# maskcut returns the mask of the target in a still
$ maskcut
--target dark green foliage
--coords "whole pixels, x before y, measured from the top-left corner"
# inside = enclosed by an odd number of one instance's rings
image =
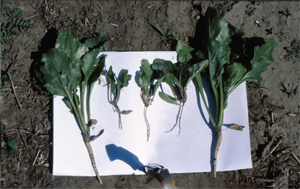
[[[281,88],[281,91],[288,95],[288,99],[290,96],[296,95],[297,91],[297,88],[298,86],[294,88],[293,87],[293,83],[290,89],[287,89],[283,83],[281,83],[281,84],[283,88],[282,90]]]
[[[4,18],[5,17],[8,15],[4,12],[6,11],[6,12],[10,10],[10,7],[7,7],[6,4],[11,4],[11,2],[8,2],[7,0],[7,2],[3,0],[1,0],[0,4],[1,10],[0,8],[1,14]]]
[[[1,40],[1,44],[3,44],[8,43],[12,41],[12,36],[16,36],[20,34],[21,32],[26,31],[30,28],[32,28],[32,24],[28,21],[17,18],[18,17],[21,15],[21,10],[17,8],[16,8],[11,11],[10,12],[10,8],[5,6],[5,4],[11,4],[10,2],[6,2],[3,0],[1,0],[1,13],[3,17],[4,17],[8,16],[9,18],[5,20],[1,19],[1,34],[0,38]]]

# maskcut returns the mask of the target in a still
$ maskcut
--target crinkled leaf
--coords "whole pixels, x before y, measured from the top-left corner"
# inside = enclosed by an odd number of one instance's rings
[[[225,69],[225,71],[223,75],[223,81],[228,89],[230,88],[240,81],[241,78],[243,77],[247,70],[241,63],[235,63],[228,65]]]
[[[178,40],[176,47],[177,57],[177,61],[180,63],[185,63],[189,61],[192,57],[191,53],[194,49],[185,43],[180,40]]]
[[[273,61],[273,56],[272,58],[273,51],[277,43],[274,39],[270,38],[264,40],[265,42],[266,43],[261,46],[256,46],[254,49],[254,56],[250,63],[252,68],[244,75],[241,82],[246,81],[256,81],[254,80],[260,81],[261,79],[260,75],[261,75],[262,72],[266,70],[268,65],[270,65]]]
[[[165,94],[167,93],[159,92],[159,95],[161,99],[169,103],[177,105],[179,105],[181,104],[177,102],[177,100],[169,95]]]
[[[62,51],[69,57],[72,62],[75,62],[80,61],[81,58],[88,50],[87,46],[85,44],[81,44],[78,38],[79,37],[73,38],[73,37],[70,30],[68,29],[64,29],[59,35],[56,42],[55,47],[56,48]]]
[[[125,71],[124,69],[120,75],[117,80],[118,80],[118,85],[120,86],[120,90],[121,89],[128,86],[129,82],[130,81],[132,76],[129,74],[128,75],[128,71],[126,68]]]
[[[100,34],[94,37],[90,38],[85,41],[85,45],[89,48],[91,48],[98,45],[103,46],[106,41],[107,43],[107,39],[106,35],[105,35],[102,33],[100,33]]]
[[[153,64],[151,64],[151,68],[154,70],[161,71],[163,73],[173,71],[177,70],[176,69],[176,68],[172,62],[167,60],[159,59],[155,59],[153,62]]]
[[[81,74],[78,63],[72,63],[65,53],[62,51],[52,48],[47,54],[43,54],[42,62],[46,63],[45,64],[41,69],[41,71],[44,75],[45,86],[48,91],[54,95],[60,95],[66,97],[68,96],[65,90],[65,89],[71,94],[74,88],[77,88],[79,85],[79,80],[81,76]]]
[[[183,89],[183,86],[182,85],[175,76],[171,73],[166,73],[164,78],[164,82],[166,82],[170,87],[174,85],[178,86],[179,88]]]

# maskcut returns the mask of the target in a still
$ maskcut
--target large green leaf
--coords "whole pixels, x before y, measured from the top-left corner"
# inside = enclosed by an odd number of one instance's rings
[[[191,66],[188,70],[189,74],[189,76],[188,80],[184,86],[184,87],[188,87],[187,86],[192,79],[199,73],[203,71],[208,65],[208,60],[204,60],[200,62]]]
[[[60,95],[66,97],[68,96],[65,90],[65,89],[71,94],[74,88],[78,87],[81,74],[78,63],[72,63],[71,61],[64,52],[58,49],[52,48],[47,54],[43,54],[42,61],[46,64],[41,69],[41,71],[44,75],[45,86],[49,92],[53,94],[54,95]]]
[[[185,63],[189,61],[189,60],[193,58],[192,57],[191,52],[195,49],[191,47],[185,43],[180,40],[178,40],[176,47],[177,57],[177,61],[180,63]]]
[[[87,82],[89,78],[95,69],[96,68],[97,62],[99,59],[97,61],[97,57],[100,52],[100,49],[95,49],[93,50],[88,52],[83,56],[81,65],[81,69],[84,75],[84,81]]]
[[[225,69],[225,71],[223,75],[223,81],[228,89],[229,89],[240,81],[241,78],[243,77],[247,70],[241,63],[235,63],[228,65]]]
[[[99,43],[101,47],[103,45],[105,45],[103,44],[107,42],[107,38],[106,35],[105,35],[101,33],[100,34],[94,37],[90,38],[85,41],[85,45],[89,48],[91,48],[98,45]]]
[[[70,30],[68,29],[64,29],[59,35],[56,42],[55,47],[56,48],[61,50],[62,51],[69,57],[72,62],[76,61],[80,61],[81,58],[88,50],[87,46],[85,44],[81,44],[78,38],[73,38],[73,37]]]
[[[170,96],[165,93],[161,92],[159,92],[159,95],[161,99],[169,103],[177,105],[180,105],[180,103],[178,103],[176,99]]]
[[[162,73],[175,71],[176,69],[176,68],[172,62],[167,60],[159,59],[155,59],[151,65],[151,68],[154,70],[161,71]]]
[[[208,26],[208,33],[207,46],[208,50],[209,70],[210,78],[213,85],[216,89],[219,83],[218,77],[224,72],[223,66],[227,63],[229,63],[229,58],[230,51],[229,46],[230,38],[228,26],[228,22],[214,9],[210,7],[207,9],[205,16]]]
[[[277,43],[274,39],[270,38],[264,40],[265,42],[266,43],[261,46],[256,46],[254,49],[254,56],[250,63],[251,63],[251,70],[248,70],[248,71],[244,76],[241,81],[241,82],[246,81],[256,81],[254,80],[260,81],[261,77],[260,76],[262,72],[266,70],[268,65],[270,65],[273,61],[273,55],[272,57],[273,51],[274,49],[277,44]]]

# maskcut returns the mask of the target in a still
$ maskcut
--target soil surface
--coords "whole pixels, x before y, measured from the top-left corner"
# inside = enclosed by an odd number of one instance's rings
[[[249,83],[247,87],[253,169],[224,172],[218,173],[215,179],[212,173],[171,174],[178,188],[254,188],[258,187],[295,188],[300,188],[300,151],[299,93],[289,95],[283,91],[285,86],[288,90],[292,87],[299,86],[299,59],[294,58],[289,61],[285,60],[287,52],[284,48],[290,46],[293,39],[299,40],[299,18],[300,2],[284,1],[244,1],[240,2],[222,1],[213,2],[191,1],[148,1],[144,0],[126,1],[103,0],[99,1],[71,0],[58,1],[42,0],[11,0],[11,9],[19,7],[22,11],[22,18],[28,20],[33,24],[33,28],[15,37],[11,43],[1,45],[1,53],[5,48],[11,52],[11,60],[7,65],[13,64],[15,69],[11,74],[16,93],[12,91],[10,80],[6,81],[0,92],[0,100],[1,126],[5,132],[4,136],[7,140],[16,138],[19,142],[15,154],[7,157],[5,144],[1,142],[1,187],[15,188],[20,187],[24,188],[43,187],[68,188],[162,188],[161,184],[156,179],[148,180],[146,176],[127,175],[101,177],[104,184],[100,185],[95,177],[64,177],[52,176],[51,171],[52,128],[51,97],[41,94],[34,88],[35,84],[32,79],[31,66],[34,60],[40,59],[42,54],[54,45],[57,34],[65,28],[71,29],[73,36],[77,36],[81,39],[89,37],[101,32],[108,36],[108,43],[104,46],[104,51],[167,51],[174,50],[174,44],[161,38],[150,25],[159,25],[169,34],[173,34],[175,39],[192,43],[197,29],[197,22],[208,6],[214,7],[232,24],[238,27],[245,32],[247,37],[273,37],[278,43],[273,53],[274,61],[262,75],[264,83],[260,85],[256,83]],[[280,12],[288,9],[292,16],[286,16]],[[16,101],[15,94],[20,102],[22,110]],[[1,70],[6,70],[6,66],[2,65]]]

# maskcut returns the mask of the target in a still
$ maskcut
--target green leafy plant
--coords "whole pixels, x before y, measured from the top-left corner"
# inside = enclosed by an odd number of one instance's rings
[[[290,89],[287,89],[283,83],[281,83],[281,84],[283,88],[282,90],[281,88],[281,91],[288,95],[288,99],[290,96],[296,95],[297,91],[297,87],[298,87],[297,85],[294,89],[293,87],[293,83]]]
[[[293,41],[292,39],[291,45],[290,47],[286,47],[284,48],[287,52],[287,54],[283,57],[287,60],[285,61],[289,61],[295,58],[300,58],[300,49],[299,40],[294,39]]]
[[[64,29],[59,35],[56,41],[55,48],[50,49],[47,53],[43,54],[41,61],[44,63],[39,70],[38,65],[35,65],[35,76],[43,83],[43,87],[51,94],[55,95],[64,96],[63,100],[66,105],[74,116],[80,129],[86,147],[90,157],[93,168],[100,183],[102,182],[97,169],[92,148],[90,143],[101,135],[105,130],[101,130],[96,136],[90,136],[90,127],[97,121],[90,118],[90,100],[93,87],[103,71],[105,64],[105,56],[97,57],[106,41],[107,41],[107,37],[102,33],[92,38],[87,39],[84,43],[80,43],[79,39],[73,37],[69,29]],[[78,87],[80,92],[79,97],[77,94]],[[85,112],[87,115],[87,122],[85,118]],[[84,106],[86,103],[86,109]]]
[[[10,8],[5,6],[5,4],[11,4],[10,2],[6,2],[2,0],[1,3],[1,12],[2,16],[6,17],[7,15],[9,18],[10,19],[3,20],[1,23],[1,36],[0,34],[1,44],[3,44],[8,43],[12,41],[12,36],[15,35],[19,35],[21,32],[26,31],[30,28],[32,28],[32,24],[28,21],[17,18],[18,17],[21,15],[21,9],[17,8],[16,8],[11,11],[10,12]]]
[[[150,133],[150,125],[147,116],[147,109],[152,103],[156,94],[157,90],[159,87],[163,79],[161,75],[159,73],[152,69],[150,64],[147,59],[146,61],[144,58],[141,62],[141,70],[139,71],[138,78],[138,84],[141,89],[141,98],[144,104],[144,117],[147,128],[147,141],[149,141]]]
[[[5,12],[10,10],[10,7],[5,6],[8,4],[11,4],[11,2],[7,1],[1,0],[0,4],[0,8],[1,14],[3,17],[6,17],[7,14]]]
[[[216,103],[216,108],[215,117],[212,116],[203,93],[203,88],[202,79],[200,74],[196,75],[194,82],[198,89],[203,100],[210,117],[211,122],[214,127],[216,133],[217,139],[214,155],[213,165],[214,169],[214,176],[216,176],[217,156],[222,140],[222,132],[221,128],[223,124],[224,114],[224,110],[226,109],[228,96],[242,83],[246,81],[261,81],[260,74],[265,71],[267,66],[273,62],[272,54],[277,42],[271,38],[266,39],[258,38],[244,38],[245,34],[236,27],[230,26],[226,20],[214,9],[209,7],[204,18],[206,22],[203,30],[205,30],[203,38],[198,42],[202,45],[196,55],[199,60],[208,60],[208,65],[204,73],[207,77]]]
[[[174,36],[173,34],[169,34],[164,31],[163,28],[156,24],[156,26],[153,26],[151,23],[150,26],[159,34],[160,34],[159,36],[164,44],[165,44],[167,47],[169,43],[174,43],[172,42],[176,41]]]
[[[128,70],[123,70],[119,75],[117,79],[112,69],[112,67],[111,65],[107,73],[108,82],[109,88],[108,86],[109,93],[108,100],[110,104],[114,106],[115,110],[118,114],[119,118],[119,128],[122,129],[121,113],[122,114],[128,114],[132,112],[131,110],[126,110],[120,111],[120,110],[117,103],[118,103],[120,96],[122,88],[127,87],[131,78],[131,75],[128,74]]]
[[[171,130],[178,125],[179,129],[179,135],[181,127],[180,126],[183,109],[184,105],[187,100],[187,87],[191,80],[207,66],[208,62],[209,61],[205,60],[195,64],[191,64],[190,60],[192,57],[190,53],[195,50],[183,42],[179,40],[176,47],[177,57],[177,62],[178,63],[174,64],[170,61],[166,61],[161,59],[156,59],[152,65],[152,69],[158,71],[162,76],[163,74],[162,81],[165,82],[171,89],[173,97],[161,91],[159,93],[160,98],[165,101],[172,104],[179,106],[179,110],[176,122],[174,126]]]
[[[286,33],[283,32],[284,28],[283,28],[278,31],[278,35],[284,35]]]
[[[252,87],[256,89],[259,89],[259,92],[263,91],[260,89],[265,88],[267,87],[264,87],[264,86],[266,79],[263,80],[257,81],[255,81],[247,82],[247,86]]]
[[[266,39],[258,38],[245,39],[245,34],[237,28],[229,25],[227,21],[214,9],[209,7],[204,17],[204,21],[202,27],[202,31],[201,38],[197,41],[199,45],[198,49],[194,49],[187,45],[188,44],[182,45],[180,49],[176,49],[177,53],[177,61],[180,63],[188,62],[189,68],[198,68],[191,70],[196,70],[201,66],[205,66],[204,71],[200,72],[195,72],[195,75],[189,74],[179,80],[182,86],[186,86],[187,81],[191,78],[199,91],[200,95],[203,100],[216,134],[217,140],[214,153],[213,168],[214,166],[214,176],[216,176],[217,158],[218,151],[220,147],[222,139],[222,132],[221,128],[223,124],[224,114],[224,110],[226,109],[228,96],[242,83],[246,81],[261,81],[260,74],[265,71],[267,66],[273,62],[272,54],[277,42],[271,38]],[[205,76],[210,84],[210,87],[215,100],[216,107],[215,117],[208,107],[207,102],[204,96],[203,83],[201,74]],[[178,99],[168,97],[175,105]],[[176,86],[180,89],[179,85],[172,84]],[[186,82],[181,82],[183,78]],[[166,100],[167,102],[167,97],[162,97]],[[186,73],[194,73],[189,71]],[[184,71],[179,72],[184,73]]]
[[[284,10],[286,11],[279,11],[278,13],[283,15],[287,17],[291,16],[292,18],[293,14],[289,11],[289,9]]]

